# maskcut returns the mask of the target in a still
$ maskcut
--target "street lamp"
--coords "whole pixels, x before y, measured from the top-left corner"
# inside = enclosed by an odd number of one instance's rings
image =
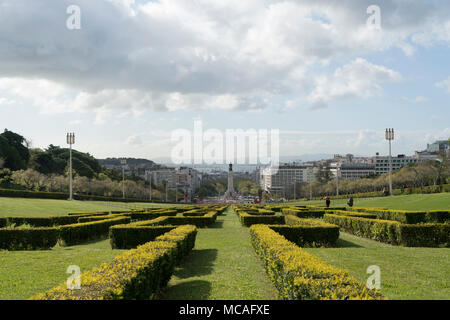
[[[127,161],[124,157],[122,160],[121,158],[122,172],[123,178],[122,183],[123,199],[125,199],[125,166],[127,163]]]
[[[339,171],[340,167],[339,164],[341,163],[336,163],[336,195],[339,196]]]
[[[388,139],[389,143],[389,193],[391,197],[393,195],[392,188],[392,154],[391,152],[392,142],[394,139],[394,130],[393,128],[391,129],[386,129],[385,136],[387,141]]]
[[[147,181],[149,178],[150,182],[150,187],[149,185],[150,193],[149,199],[151,202],[152,198],[152,175],[151,171],[147,170],[146,169]]]
[[[73,133],[67,133],[66,140],[67,138],[67,144],[71,145],[70,146],[69,153],[69,199],[67,200],[73,200],[73,190],[72,171],[72,146],[75,142],[75,134]]]
[[[294,202],[296,199],[296,177],[294,172],[294,180],[293,178],[294,182]]]

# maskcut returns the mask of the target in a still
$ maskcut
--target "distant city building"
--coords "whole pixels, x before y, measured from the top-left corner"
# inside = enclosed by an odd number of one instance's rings
[[[319,168],[311,164],[298,164],[294,163],[292,164],[282,164],[277,168],[269,167],[260,169],[260,184],[262,189],[273,194],[283,195],[285,190],[288,188],[292,188],[294,182],[299,183],[311,183],[315,178]]]
[[[339,172],[339,179],[357,179],[377,174],[376,173],[376,165],[369,163],[331,163],[330,170],[335,178]]]
[[[439,140],[441,141],[437,141],[431,144],[428,144],[427,147],[426,151],[430,153],[438,153],[444,151],[450,150],[450,142],[447,140]]]
[[[419,159],[409,156],[401,155],[396,156],[398,157],[392,157],[392,170],[394,171],[399,169],[411,163],[418,163]],[[376,156],[372,158],[372,160],[375,164],[375,168],[376,174],[381,174],[390,172],[389,171],[389,156]]]

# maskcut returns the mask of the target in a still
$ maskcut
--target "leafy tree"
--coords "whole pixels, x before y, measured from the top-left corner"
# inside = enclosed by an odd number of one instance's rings
[[[28,148],[27,143],[24,137],[6,129],[0,136],[0,156],[4,161],[3,167],[13,170],[19,170],[27,168],[30,157]]]

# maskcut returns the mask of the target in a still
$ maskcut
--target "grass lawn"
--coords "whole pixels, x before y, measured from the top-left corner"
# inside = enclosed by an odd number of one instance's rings
[[[187,300],[197,299],[202,300],[218,300],[229,299],[249,300],[253,299],[258,300],[264,299],[271,300],[276,299],[276,290],[267,277],[263,266],[255,254],[251,244],[248,229],[241,226],[238,218],[230,206],[222,216],[218,217],[215,227],[199,229],[195,248],[190,255],[176,271],[167,288],[162,294],[161,299],[172,300],[176,299]]]
[[[0,251],[0,300],[15,299],[26,299],[37,293],[43,292],[65,282],[70,275],[65,272],[70,265],[78,265],[82,272],[86,271],[105,262],[111,261],[113,257],[121,253],[124,250],[111,250],[109,239],[101,241],[82,245],[67,247],[61,247],[57,246],[51,250],[43,251]]]
[[[341,232],[338,242],[339,248],[305,248],[305,250],[321,258],[328,263],[348,271],[357,279],[365,283],[370,275],[366,273],[367,267],[374,265],[379,266],[381,271],[381,292],[390,299],[450,299],[450,248],[413,248],[392,246]]]
[[[359,207],[383,207],[391,209],[414,210],[436,210],[441,209],[450,210],[450,193],[440,193],[438,194],[428,194],[406,195],[389,197],[373,198],[354,198],[354,206]],[[304,201],[288,202],[290,204],[309,205],[307,204],[316,205],[325,205],[325,201],[315,200],[313,201]],[[348,199],[339,199],[337,200],[331,200],[331,206],[345,206]]]
[[[42,199],[16,198],[0,197],[0,217],[11,216],[22,216],[45,217],[51,215],[63,215],[72,212],[78,212],[112,210],[126,210],[147,207],[157,207],[172,206],[175,204],[132,203],[111,202],[91,201],[72,201],[64,200]]]

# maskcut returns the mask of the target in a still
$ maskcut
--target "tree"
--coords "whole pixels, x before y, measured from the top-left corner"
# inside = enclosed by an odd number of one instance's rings
[[[26,169],[30,158],[27,142],[24,137],[11,131],[5,130],[0,136],[0,158],[4,159],[3,167],[11,169],[12,171]]]
[[[331,180],[332,178],[332,174],[328,165],[329,164],[324,164],[319,167],[319,171],[317,172],[316,179],[319,183],[324,184]]]

